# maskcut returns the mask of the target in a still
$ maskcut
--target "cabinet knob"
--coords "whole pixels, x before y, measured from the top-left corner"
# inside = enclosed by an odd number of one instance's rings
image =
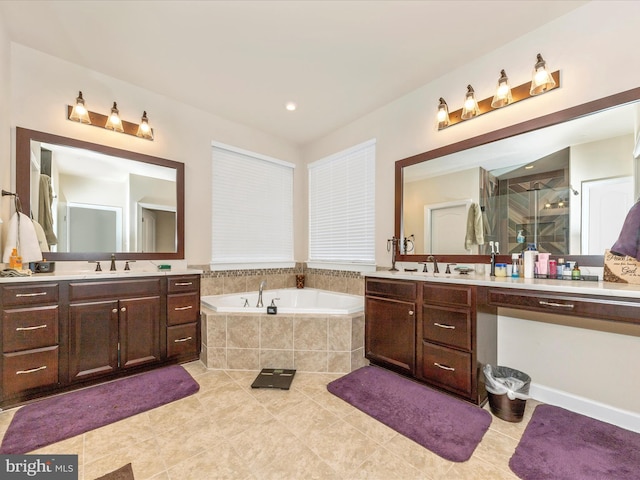
[[[125,312],[126,311],[126,307],[122,307],[120,310],[122,311],[120,312]]]
[[[117,308],[113,308],[115,309],[112,309],[112,313],[117,313],[118,312]]]
[[[408,312],[410,316],[413,316],[414,315],[414,311],[413,310],[409,310],[409,312]]]

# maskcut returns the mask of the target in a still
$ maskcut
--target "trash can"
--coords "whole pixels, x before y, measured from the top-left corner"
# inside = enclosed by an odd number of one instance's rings
[[[507,367],[486,365],[483,370],[484,374],[487,393],[491,412],[500,419],[510,422],[518,423],[522,421],[530,386],[531,379],[529,375],[520,371]]]

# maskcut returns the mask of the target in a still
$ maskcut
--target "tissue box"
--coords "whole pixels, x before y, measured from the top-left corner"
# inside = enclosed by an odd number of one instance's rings
[[[640,284],[640,262],[634,258],[629,256],[621,256],[611,253],[610,250],[606,250],[604,257],[604,269],[603,280],[609,282],[635,284]]]

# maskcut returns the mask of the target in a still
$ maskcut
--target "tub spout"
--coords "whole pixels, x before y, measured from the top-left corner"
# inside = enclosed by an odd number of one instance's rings
[[[262,298],[263,294],[263,290],[266,285],[266,280],[264,280],[260,282],[258,298],[256,307],[258,308],[262,308],[263,306],[263,300]]]

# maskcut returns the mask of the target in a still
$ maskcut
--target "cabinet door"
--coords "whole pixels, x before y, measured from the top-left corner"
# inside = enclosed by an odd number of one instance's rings
[[[160,357],[160,297],[151,297],[121,300],[119,303],[120,367],[129,368],[145,363],[159,361]]]
[[[116,370],[118,366],[118,301],[107,301],[69,305],[69,317],[70,321],[69,328],[69,374],[71,381],[78,381],[93,377],[110,373]]]
[[[415,312],[416,307],[415,303],[374,297],[366,297],[365,309],[366,313],[365,343],[366,357],[375,363],[382,363],[390,367],[403,372],[413,374],[415,367],[415,345],[416,335]]]

